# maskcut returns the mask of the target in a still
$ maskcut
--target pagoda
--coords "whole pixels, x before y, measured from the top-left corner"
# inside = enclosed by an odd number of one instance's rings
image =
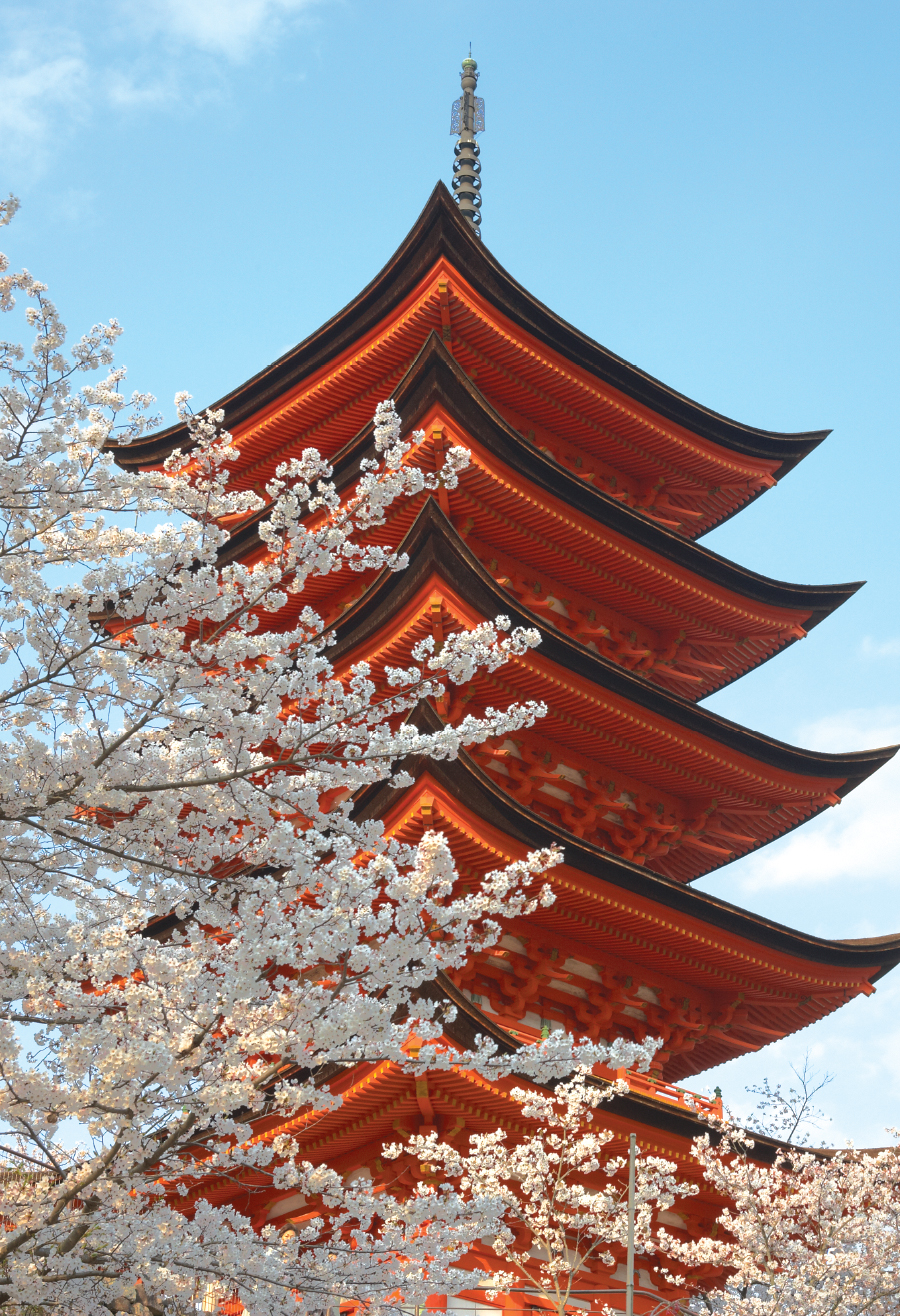
[[[461,888],[535,848],[558,844],[566,858],[548,877],[556,902],[526,918],[509,918],[501,943],[430,986],[432,995],[456,1007],[444,1037],[458,1047],[486,1034],[509,1052],[560,1029],[596,1040],[662,1038],[651,1075],[627,1075],[630,1093],[603,1108],[604,1121],[624,1143],[634,1130],[642,1150],[668,1157],[696,1178],[689,1145],[710,1102],[677,1086],[714,1066],[797,1032],[864,993],[900,959],[900,937],[830,941],[782,926],[693,888],[691,883],[832,807],[893,755],[894,748],[830,755],[788,745],[709,712],[698,702],[803,637],[856,591],[860,584],[797,586],[751,572],[695,542],[785,477],[828,433],[769,433],[725,418],[674,391],[568,325],[513,280],[481,241],[478,133],[485,123],[474,61],[467,60],[454,113],[456,198],[439,182],[407,238],[372,282],[323,328],[218,402],[240,455],[232,473],[236,489],[260,489],[286,457],[312,445],[332,462],[339,489],[352,492],[361,460],[374,452],[372,414],[378,401],[393,397],[406,432],[424,432],[410,460],[439,470],[448,446],[463,445],[472,456],[457,485],[393,507],[376,536],[409,554],[407,571],[312,579],[301,603],[317,608],[338,639],[329,655],[338,673],[365,658],[377,680],[385,666],[404,664],[422,636],[444,637],[502,613],[541,634],[540,646],[417,712],[429,728],[522,699],[542,699],[549,713],[530,730],[463,752],[454,763],[412,762],[408,789],[370,788],[356,802],[360,815],[381,818],[388,833],[414,843],[429,828],[444,831],[455,857]],[[470,1133],[503,1127],[514,1137],[529,1128],[506,1083],[458,1070],[415,1079],[388,1062],[343,1071],[330,1082],[342,1105],[292,1121],[305,1159],[380,1183],[411,1184],[429,1170],[409,1158],[382,1163],[382,1145],[403,1135],[432,1131],[465,1148]],[[195,1193],[233,1205],[261,1227],[316,1214],[295,1194],[278,1193],[249,1171],[243,1181],[205,1182]],[[122,465],[155,466],[189,439],[177,425],[118,453]],[[664,1218],[669,1229],[691,1237],[707,1230],[721,1206],[704,1192]],[[250,562],[265,551],[252,516],[234,527],[225,555]],[[587,1310],[602,1290],[624,1292],[625,1266],[579,1274]],[[634,1310],[648,1312],[667,1291],[658,1274],[640,1269]],[[490,1306],[462,1277],[458,1310]],[[490,1271],[498,1262],[489,1246],[477,1245],[469,1263]],[[257,1137],[275,1138],[284,1123],[273,1115],[254,1128]],[[540,1308],[539,1299],[519,1294],[493,1305]]]

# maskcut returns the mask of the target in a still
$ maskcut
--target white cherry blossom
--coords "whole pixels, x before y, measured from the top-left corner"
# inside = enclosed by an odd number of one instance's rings
[[[684,1310],[715,1313],[719,1316],[894,1316],[900,1308],[900,1153],[896,1145],[875,1151],[813,1151],[785,1146],[770,1165],[754,1152],[753,1137],[726,1122],[694,1144],[707,1183],[727,1204],[717,1218],[716,1236],[686,1241],[662,1235],[661,1243],[684,1270],[684,1280],[692,1297]],[[713,1286],[691,1276],[702,1267],[725,1268],[727,1280]]]
[[[628,1231],[627,1158],[608,1153],[615,1134],[599,1126],[597,1112],[602,1102],[628,1089],[624,1084],[600,1084],[581,1064],[572,1078],[550,1091],[512,1089],[511,1098],[521,1104],[523,1117],[538,1122],[535,1133],[511,1139],[505,1129],[470,1136],[468,1153],[440,1142],[434,1133],[391,1148],[387,1154],[397,1156],[405,1150],[445,1178],[452,1203],[461,1198],[482,1220],[482,1241],[490,1244],[499,1261],[488,1288],[489,1295],[522,1292],[538,1295],[559,1316],[565,1316],[591,1272],[600,1271],[609,1293],[608,1274],[617,1264],[611,1248],[625,1249]],[[642,1153],[635,1158],[634,1248],[639,1255],[657,1251],[657,1213],[670,1207],[677,1197],[693,1196],[697,1187],[677,1180],[675,1163]],[[647,1067],[657,1046],[618,1044],[629,1053],[607,1058],[607,1064],[617,1058],[634,1067]],[[590,1302],[599,1310],[606,1310],[608,1300],[593,1295]]]
[[[183,1310],[208,1286],[274,1315],[337,1288],[379,1301],[400,1282],[414,1297],[430,1268],[432,1284],[481,1228],[450,1195],[442,1202],[441,1267],[428,1260],[439,1225],[434,1201],[373,1202],[360,1187],[344,1198],[333,1179],[311,1182],[288,1137],[276,1150],[249,1136],[253,1121],[276,1108],[286,1116],[336,1100],[318,1080],[328,1067],[386,1060],[420,1069],[467,1063],[491,1075],[526,1067],[551,1078],[570,1072],[577,1052],[569,1038],[506,1060],[484,1039],[466,1057],[441,1045],[442,1020],[420,987],[500,936],[500,918],[521,915],[550,898],[542,875],[561,859],[557,850],[540,851],[457,894],[452,856],[442,835],[428,831],[417,847],[391,840],[378,822],[353,818],[353,796],[377,782],[403,786],[408,756],[454,757],[462,746],[529,726],[544,709],[520,704],[437,731],[419,732],[409,717],[419,702],[527,650],[538,638],[501,618],[447,638],[439,654],[424,644],[380,692],[366,663],[337,673],[328,661],[329,634],[302,596],[310,579],[342,570],[403,570],[403,558],[372,538],[391,504],[455,482],[468,454],[453,448],[438,475],[417,469],[390,401],[377,408],[375,449],[349,499],[338,496],[327,461],[310,449],[281,464],[262,492],[237,492],[229,484],[236,451],[219,414],[191,415],[185,394],[177,400],[192,442],[159,470],[125,473],[110,454],[148,431],[152,397],[124,392],[125,371],[112,363],[119,324],[100,325],[71,346],[44,284],[0,263],[0,308],[23,306],[32,347],[0,344],[0,816],[3,929],[0,935],[0,1213],[0,1293],[8,1311],[61,1311],[76,1316],[149,1303]],[[331,1204],[325,1240],[255,1231],[246,1216],[202,1198],[195,1210],[178,1209],[190,1184],[250,1176],[277,1187],[289,1182]],[[228,525],[254,514],[265,551],[251,563],[222,561]],[[413,1031],[422,1042],[414,1062],[406,1046]]]

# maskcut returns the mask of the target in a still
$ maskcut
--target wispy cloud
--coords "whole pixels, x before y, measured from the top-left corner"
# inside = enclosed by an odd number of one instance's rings
[[[855,789],[842,802],[786,838],[742,860],[729,871],[745,894],[788,888],[820,887],[842,881],[853,884],[897,878],[900,858],[900,758],[896,758]],[[799,728],[795,743],[831,753],[900,743],[900,708],[891,706],[886,708],[847,710]]]
[[[130,109],[153,108],[162,106],[180,98],[180,93],[173,79],[152,79],[142,83],[139,79],[132,75],[121,71],[115,71],[108,76],[105,92],[109,105],[121,109]]]
[[[8,163],[19,165],[24,159],[38,163],[51,148],[65,138],[72,127],[84,117],[88,82],[88,65],[76,39],[68,33],[48,40],[45,35],[26,30],[14,35],[11,21],[0,36],[7,43],[0,70],[0,150]]]
[[[75,130],[85,127],[98,112],[158,106],[178,98],[175,76],[170,70],[159,76],[160,60],[153,60],[120,30],[111,38],[100,8],[91,15],[91,22],[106,35],[106,40],[85,41],[74,22],[78,15],[51,9],[44,11],[7,10],[0,18],[0,48],[4,49],[0,70],[0,155],[7,168],[12,167],[18,179],[40,173]]]
[[[150,111],[194,105],[222,92],[226,65],[238,63],[278,40],[307,19],[325,0],[87,0],[82,7],[65,6],[61,0],[47,0],[45,6],[0,9],[0,158],[21,178],[27,173],[41,173],[72,131],[91,122],[98,113]]]
[[[900,979],[892,975],[878,984],[874,997],[858,997],[808,1029],[765,1047],[761,1052],[741,1057],[708,1071],[692,1083],[697,1089],[710,1091],[717,1084],[722,1087],[727,1105],[740,1117],[748,1116],[758,1099],[745,1091],[747,1086],[758,1084],[765,1078],[790,1085],[790,1065],[801,1064],[806,1052],[816,1070],[833,1073],[834,1079],[816,1101],[834,1121],[822,1128],[817,1138],[837,1147],[852,1139],[859,1146],[879,1146],[890,1142],[889,1128],[897,1124],[900,1100]]]
[[[176,43],[187,44],[234,61],[243,59],[259,44],[277,37],[286,24],[308,13],[318,0],[141,0],[139,5],[126,0],[130,14],[141,27],[161,33]]]
[[[702,885],[733,901],[809,931],[836,937],[879,935],[900,930],[898,903],[900,865],[900,763],[896,758],[851,792],[845,800],[792,834],[726,868]],[[743,1089],[769,1075],[773,1081],[790,1080],[789,1063],[800,1063],[806,1050],[817,1067],[837,1075],[820,1103],[835,1119],[820,1135],[836,1146],[849,1137],[866,1146],[886,1143],[885,1127],[896,1124],[900,1085],[900,981],[895,970],[871,998],[858,997],[808,1029],[704,1074],[700,1084],[720,1084],[730,1105],[743,1115],[756,1103]],[[870,748],[900,741],[900,705],[848,710],[799,726],[790,738],[796,743],[828,753]]]
[[[862,657],[875,659],[894,658],[900,658],[900,637],[877,641],[871,637],[865,636],[860,645],[859,650]]]
[[[796,743],[821,752],[843,752],[893,744],[900,740],[900,705],[882,705],[873,707],[844,709],[800,725],[796,733]]]

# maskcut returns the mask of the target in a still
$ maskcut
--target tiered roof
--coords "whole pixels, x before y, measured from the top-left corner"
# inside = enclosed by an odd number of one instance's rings
[[[332,460],[339,489],[349,494],[371,446],[375,403],[393,395],[407,431],[422,430],[409,459],[433,471],[450,445],[463,444],[472,458],[457,487],[398,506],[371,537],[403,548],[411,563],[404,574],[337,574],[311,583],[301,602],[318,608],[337,636],[329,655],[340,673],[364,657],[375,672],[407,659],[413,644],[504,614],[541,632],[541,646],[417,713],[431,727],[525,698],[543,699],[550,711],[532,730],[472,749],[452,764],[413,762],[408,790],[371,789],[356,806],[408,841],[437,826],[449,837],[462,885],[534,848],[559,843],[566,861],[549,876],[557,901],[526,919],[509,919],[501,943],[431,989],[460,1012],[447,1040],[480,1030],[515,1048],[560,1027],[596,1038],[661,1036],[654,1081],[613,1109],[617,1131],[640,1125],[642,1142],[683,1160],[697,1120],[670,1084],[812,1024],[873,984],[900,959],[900,936],[864,941],[828,940],[793,931],[690,888],[689,882],[778,837],[838,801],[892,756],[894,748],[828,755],[784,744],[698,707],[698,701],[805,635],[860,587],[793,585],[750,572],[693,541],[774,485],[826,436],[824,431],[780,435],[736,423],[682,396],[571,328],[518,285],[481,245],[440,183],[407,239],[373,282],[325,327],[218,403],[240,454],[231,473],[235,487],[261,490],[281,460],[311,445]],[[390,1065],[333,1077],[346,1100],[339,1110],[308,1117],[303,1156],[379,1175],[378,1150],[384,1137],[436,1126],[445,1137],[522,1120],[506,1089],[464,1072],[415,1082]],[[221,1192],[261,1223],[303,1216],[298,1207],[249,1182]],[[189,438],[179,426],[118,452],[125,466],[156,465]],[[254,516],[235,522],[223,558],[251,560],[265,552]],[[715,1208],[707,1202],[689,1228],[695,1232]],[[280,1121],[274,1115],[256,1134],[273,1137]],[[267,624],[287,625],[294,602]]]
[[[231,474],[236,488],[261,488],[285,456],[313,443],[333,461],[338,487],[349,494],[372,447],[374,404],[392,394],[407,430],[423,431],[410,459],[434,470],[449,445],[464,444],[472,458],[456,489],[397,506],[372,536],[404,548],[411,562],[404,574],[340,574],[311,582],[301,602],[317,606],[338,634],[331,656],[340,671],[365,656],[377,676],[384,664],[402,662],[423,634],[443,635],[502,613],[541,632],[540,648],[448,695],[436,712],[445,722],[520,698],[542,698],[550,712],[533,730],[475,749],[453,769],[449,796],[466,823],[442,813],[442,823],[453,835],[498,827],[510,855],[522,841],[519,831],[562,839],[570,868],[630,890],[651,882],[650,903],[666,908],[672,890],[776,838],[839,800],[894,754],[893,748],[838,755],[803,750],[761,735],[697,706],[697,700],[766,660],[817,625],[860,586],[797,586],[753,573],[692,541],[770,487],[825,437],[825,431],[779,435],[725,419],[666,387],[563,322],[516,283],[479,242],[440,183],[406,241],[368,288],[313,336],[219,402],[240,455]],[[700,994],[664,1071],[678,1078],[802,1026],[868,985],[900,952],[893,941],[856,954],[850,979],[820,974],[817,956],[832,954],[844,966],[846,947],[789,934],[797,1009],[768,979],[754,1027],[744,1003],[726,1026],[712,1023],[723,1003]],[[124,465],[154,465],[189,438],[177,425],[117,454]],[[544,1003],[564,995],[587,1003],[556,1011],[556,1021],[583,1030],[608,987],[557,987]],[[235,524],[224,556],[251,560],[264,552],[254,516]],[[649,945],[623,976],[649,993]],[[640,1006],[623,1003],[615,1028],[641,1032]],[[399,804],[393,792],[391,817],[417,812],[420,783]],[[715,920],[709,898],[696,896],[692,917]],[[738,956],[762,974],[760,957],[745,947]],[[293,603],[269,624],[290,622]]]
[[[412,458],[431,469],[448,445],[464,441],[473,458],[458,487],[440,500],[461,536],[502,587],[557,628],[665,687],[693,700],[705,696],[806,633],[859,588],[859,583],[835,586],[797,586],[763,577],[695,544],[586,482],[531,446],[497,413],[433,331],[393,393],[408,429],[422,429],[425,437]],[[361,458],[373,454],[371,421],[333,456],[337,481],[344,487],[356,478]],[[397,509],[389,522],[388,536],[398,543],[417,511],[416,505]],[[250,522],[235,536],[231,551],[245,556],[261,549]],[[359,592],[359,577],[348,575],[346,590]],[[332,577],[320,592],[335,595]],[[242,459],[237,480],[246,484]]]
[[[809,1025],[857,995],[872,993],[874,983],[900,959],[900,937],[843,941],[813,937],[751,914],[725,901],[663,877],[575,836],[508,797],[468,754],[451,763],[415,762],[406,765],[416,785],[402,795],[388,787],[372,789],[358,803],[362,813],[383,818],[391,834],[414,843],[426,829],[437,827],[448,835],[463,886],[499,865],[523,858],[528,851],[557,843],[565,850],[565,862],[548,876],[556,902],[524,919],[510,920],[499,948],[474,957],[464,971],[451,975],[486,1020],[516,1039],[533,1040],[548,1026],[600,1038],[618,1034],[664,1039],[654,1071],[667,1082],[677,1082]],[[435,713],[422,711],[425,725],[437,726]]]
[[[495,780],[539,814],[556,818],[570,831],[681,880],[690,880],[777,836],[840,798],[892,755],[893,749],[834,755],[797,749],[748,730],[665,690],[560,631],[510,597],[470,551],[434,501],[429,499],[403,543],[412,564],[403,574],[385,572],[346,613],[337,627],[339,642],[331,657],[340,668],[365,656],[377,677],[385,665],[406,662],[413,644],[427,634],[442,635],[504,612],[516,622],[540,629],[541,646],[492,675],[482,675],[451,696],[441,713],[453,723],[466,713],[528,697],[543,699],[550,711],[532,730],[474,751]]]
[[[342,1100],[342,1104],[286,1120],[274,1114],[255,1123],[252,1140],[269,1144],[289,1132],[305,1162],[328,1167],[352,1179],[367,1178],[376,1190],[413,1191],[418,1183],[436,1181],[431,1167],[408,1154],[387,1158],[382,1154],[385,1144],[401,1142],[417,1132],[439,1131],[442,1140],[467,1152],[469,1135],[503,1128],[512,1140],[532,1134],[538,1127],[511,1095],[512,1087],[534,1087],[519,1080],[491,1080],[459,1068],[415,1078],[391,1062],[355,1066],[327,1076],[322,1084]],[[691,1153],[691,1140],[702,1126],[697,1118],[721,1113],[721,1103],[670,1087],[644,1085],[631,1076],[632,1091],[603,1107],[603,1123],[614,1135],[608,1147],[610,1157],[627,1154],[628,1134],[637,1126],[641,1131],[641,1152],[674,1160],[680,1177],[693,1183],[698,1191],[661,1220],[677,1237],[688,1238],[708,1232],[722,1205],[703,1182]],[[321,1201],[290,1189],[273,1191],[269,1172],[248,1167],[214,1178],[206,1175],[186,1180],[174,1200],[179,1210],[190,1212],[201,1199],[232,1206],[248,1217],[256,1228],[304,1228],[324,1212]],[[456,1019],[445,1028],[444,1041],[457,1048],[472,1045],[478,1033],[492,1033],[501,1049],[508,1051],[515,1046],[448,983],[443,988],[456,1005]],[[477,1287],[466,1288],[467,1270],[494,1272],[501,1268],[490,1245],[476,1242],[461,1265],[459,1296],[482,1305],[484,1296]],[[624,1281],[623,1249],[611,1246],[618,1264],[608,1269],[601,1263],[582,1268],[577,1281],[582,1289],[622,1289]],[[643,1258],[638,1284],[659,1297],[679,1295],[649,1258]],[[776,1145],[763,1137],[756,1146],[759,1159],[772,1160]],[[508,1309],[533,1309],[536,1300],[530,1294],[524,1302],[512,1297],[501,1305]],[[638,1314],[650,1310],[655,1302],[638,1297],[634,1307]],[[596,1185],[607,1182],[601,1172]]]

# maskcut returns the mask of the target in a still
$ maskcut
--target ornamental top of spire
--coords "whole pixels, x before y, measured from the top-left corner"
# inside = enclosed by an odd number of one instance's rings
[[[474,94],[478,79],[477,64],[470,52],[462,63],[461,80],[462,96],[453,103],[451,114],[451,134],[457,135],[459,139],[454,148],[455,156],[452,187],[460,210],[475,232],[476,236],[480,237],[481,214],[479,147],[474,136],[485,129],[484,100]]]

